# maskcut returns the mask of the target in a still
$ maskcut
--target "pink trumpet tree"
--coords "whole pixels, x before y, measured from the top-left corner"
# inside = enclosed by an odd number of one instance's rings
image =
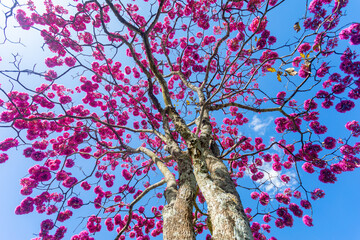
[[[21,152],[24,160],[34,162],[20,182],[24,198],[14,212],[19,215],[35,212],[43,215],[37,239],[94,239],[105,231],[110,231],[114,239],[134,238],[144,240],[160,236],[168,240],[207,239],[226,240],[277,239],[271,235],[271,227],[292,227],[296,218],[313,227],[312,202],[325,196],[320,183],[336,183],[338,175],[359,168],[360,143],[356,141],[360,134],[360,126],[353,113],[360,95],[360,62],[355,49],[360,43],[360,23],[341,23],[348,0],[312,0],[293,27],[285,30],[288,36],[285,40],[270,27],[274,14],[292,1],[278,0],[185,0],[142,0],[138,1],[100,0],[58,2],[47,0],[41,5],[30,0],[25,5],[15,0],[7,8],[3,35],[9,34],[8,22],[14,17],[22,30],[41,35],[48,57],[42,60],[44,70],[23,67],[17,55],[12,65],[0,70],[2,81],[0,125],[13,130],[13,136],[0,141],[0,167],[6,168],[6,161],[12,161],[11,148]],[[258,134],[256,122],[251,120],[270,117],[267,135]],[[329,116],[334,119],[344,116],[352,118],[343,126],[330,125]],[[318,180],[318,188],[310,188],[303,183],[304,178]],[[66,230],[76,224],[81,226],[76,234]],[[344,127],[341,140],[334,129]],[[256,209],[249,209],[248,204],[257,205]]]

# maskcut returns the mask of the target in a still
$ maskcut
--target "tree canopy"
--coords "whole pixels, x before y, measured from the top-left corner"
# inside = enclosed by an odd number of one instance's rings
[[[292,227],[298,218],[309,227],[313,226],[312,202],[324,197],[323,183],[336,183],[338,175],[354,170],[360,166],[359,118],[357,102],[360,96],[360,63],[357,52],[360,41],[360,24],[343,22],[349,0],[322,0],[300,1],[302,6],[292,28],[284,29],[272,24],[291,1],[281,0],[236,0],[231,1],[201,0],[148,0],[140,1],[104,0],[24,2],[13,0],[0,5],[6,15],[1,24],[3,45],[22,46],[26,41],[10,34],[14,26],[41,38],[39,53],[30,64],[22,62],[23,57],[14,48],[12,57],[3,58],[0,63],[0,127],[11,131],[12,136],[0,139],[0,167],[5,169],[8,161],[29,161],[33,163],[25,173],[20,181],[23,198],[14,213],[20,215],[36,212],[43,216],[36,239],[104,239],[104,231],[112,239],[240,239],[276,239],[270,229]],[[21,153],[21,159],[15,159],[15,150]],[[347,122],[340,126],[340,119]]]

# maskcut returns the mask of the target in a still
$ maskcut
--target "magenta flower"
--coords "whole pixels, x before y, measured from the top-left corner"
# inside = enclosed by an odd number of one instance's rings
[[[303,217],[303,220],[304,224],[310,227],[313,226],[312,222],[313,220],[310,216],[306,215]]]
[[[51,219],[47,219],[41,222],[41,231],[43,232],[47,232],[52,229],[53,229],[54,225],[53,221]]]
[[[5,153],[1,153],[0,156],[0,164],[6,162],[9,158],[7,154]]]
[[[349,100],[342,100],[341,102],[336,105],[336,107],[335,107],[338,112],[343,113],[349,111],[355,107],[355,105],[353,101]]]
[[[281,176],[281,180],[286,183],[290,182],[290,177],[284,174],[284,175]]]
[[[269,193],[264,192],[263,191],[260,195],[259,201],[261,205],[265,206],[269,204],[270,200],[270,198],[268,194]]]
[[[8,138],[4,140],[5,141],[0,142],[0,150],[2,151],[6,151],[10,149],[11,148],[18,146],[19,143],[17,139],[12,138]]]
[[[275,220],[275,223],[276,227],[280,228],[281,229],[285,227],[285,225],[283,219],[279,218]]]
[[[311,203],[309,201],[305,200],[301,200],[300,203],[301,206],[306,209],[310,209],[311,207]]]
[[[325,148],[330,150],[331,149],[335,148],[336,144],[336,139],[332,137],[326,137],[324,140],[323,145]]]
[[[323,198],[325,196],[325,192],[322,190],[318,188],[316,189],[311,193],[311,197],[313,200],[317,200],[319,198]]]
[[[308,43],[304,43],[300,45],[298,49],[299,54],[300,53],[304,53],[310,50],[311,48],[310,44]]]
[[[82,199],[76,197],[72,197],[72,198],[68,200],[67,205],[75,209],[76,209],[80,208],[83,204],[83,203]]]
[[[303,213],[303,212],[298,205],[294,203],[290,203],[289,207],[290,211],[293,211],[291,212],[295,215],[293,216],[302,217]]]
[[[310,173],[314,173],[315,171],[312,164],[308,162],[305,162],[302,166],[302,168],[305,172]]]
[[[251,198],[254,200],[258,199],[260,195],[260,194],[256,192],[252,192],[251,194]]]
[[[63,181],[62,185],[65,187],[69,188],[76,184],[77,183],[77,179],[74,177],[68,177]]]
[[[267,223],[271,221],[271,215],[269,214],[267,214],[263,216],[263,221]]]
[[[46,157],[46,153],[40,151],[36,151],[32,153],[30,157],[35,161],[41,161]]]

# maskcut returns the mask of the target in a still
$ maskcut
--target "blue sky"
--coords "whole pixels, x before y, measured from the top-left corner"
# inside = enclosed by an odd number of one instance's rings
[[[333,239],[360,239],[360,231],[358,225],[358,218],[360,211],[358,184],[360,180],[359,171],[345,173],[340,175],[336,184],[316,184],[326,191],[326,197],[317,201],[313,202],[314,210],[313,214],[314,222],[314,227],[306,227],[301,220],[295,220],[294,227],[282,229],[272,228],[272,236],[276,236],[278,240],[293,240],[308,239],[312,240]],[[14,214],[15,209],[24,197],[20,195],[20,189],[19,180],[27,174],[27,169],[34,164],[27,159],[23,158],[22,152],[10,151],[11,159],[4,164],[0,165],[0,190],[1,194],[0,203],[0,239],[29,239],[39,232],[39,223],[44,217],[35,213],[19,216]],[[277,10],[270,20],[272,34],[281,39],[287,39],[289,30],[293,36],[292,25],[303,15],[305,0],[287,0],[291,4],[282,7],[281,14],[277,15]],[[24,64],[31,64],[35,61],[41,63],[46,53],[41,52],[40,48],[36,47],[42,38],[32,35],[28,35],[28,32],[21,31],[21,37],[26,46],[12,45],[0,46],[3,63],[10,61],[12,52],[16,51],[22,53]],[[269,115],[256,115],[249,117],[253,124],[247,133],[254,135],[258,134],[270,138],[273,125],[273,118]],[[332,130],[340,136],[345,129],[346,119],[360,119],[360,109],[358,105],[354,110],[340,118],[332,118],[331,111],[322,117],[331,119]],[[348,22],[359,22],[360,18],[355,9],[360,9],[360,1],[351,0],[347,9],[348,16],[343,19],[343,23]],[[249,198],[249,192],[241,192],[245,207]],[[5,129],[0,129],[2,137],[11,137],[11,133]],[[19,36],[20,32],[12,29],[10,33],[11,37]],[[113,235],[107,234],[100,239],[111,239]],[[309,185],[313,184],[312,178],[306,179]],[[0,84],[7,85],[3,81],[0,76]]]

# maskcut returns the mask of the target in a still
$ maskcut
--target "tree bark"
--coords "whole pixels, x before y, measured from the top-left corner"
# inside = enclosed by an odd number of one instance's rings
[[[219,240],[253,240],[253,238],[248,219],[244,212],[240,198],[234,184],[226,167],[225,164],[215,157],[207,150],[203,150],[201,156],[197,155],[193,155],[195,175],[198,184],[207,203],[209,216],[208,225],[212,234],[212,239]]]
[[[194,227],[192,223],[193,218],[192,213],[192,205],[187,202],[187,200],[179,196],[173,203],[164,206],[163,212],[163,218],[164,222],[163,229],[163,240],[195,240]]]
[[[193,223],[193,201],[195,197],[196,186],[196,182],[195,177],[193,173],[193,169],[191,165],[191,161],[189,157],[185,157],[177,161],[178,162],[179,178],[179,187],[176,198],[171,202],[168,205],[164,206],[163,213],[164,226],[163,227],[163,240],[195,240],[195,235]]]
[[[212,239],[219,240],[252,240],[253,238],[251,230],[249,224],[248,220],[240,204],[235,200],[233,195],[229,194],[225,194],[215,190],[210,198],[206,199],[208,204],[208,211],[210,218],[212,229]]]

